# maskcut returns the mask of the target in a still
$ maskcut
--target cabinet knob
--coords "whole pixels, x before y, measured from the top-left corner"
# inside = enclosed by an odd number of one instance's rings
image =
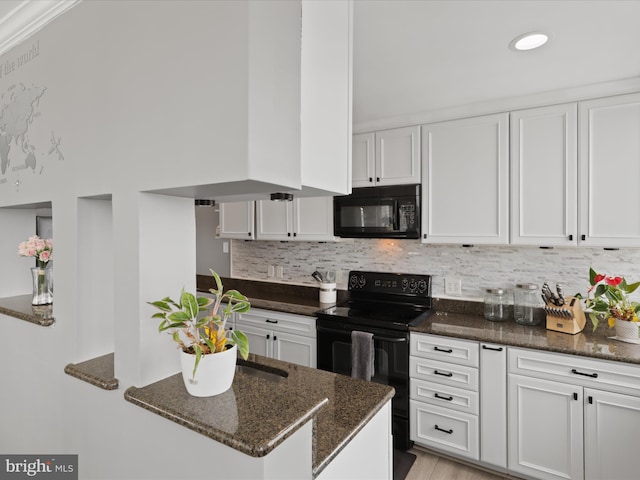
[[[568,237],[569,241],[573,241],[573,234],[570,234]]]
[[[293,234],[294,237],[297,237],[297,233],[295,231]]]
[[[270,334],[267,334],[266,337],[267,340],[270,339]]]
[[[371,177],[369,177],[369,182],[373,183],[371,182],[373,182],[373,178]]]
[[[289,231],[287,234],[288,237],[291,237],[291,233]]]
[[[581,240],[584,241],[586,240],[586,235],[584,234],[582,235],[581,236]]]
[[[427,234],[425,234],[427,233],[423,234],[423,239],[426,239],[427,238]]]
[[[380,177],[376,177],[376,182],[380,182]]]
[[[273,341],[275,341],[273,342],[277,341],[277,336],[274,335]]]
[[[247,232],[249,233],[246,235],[251,236],[251,232]]]

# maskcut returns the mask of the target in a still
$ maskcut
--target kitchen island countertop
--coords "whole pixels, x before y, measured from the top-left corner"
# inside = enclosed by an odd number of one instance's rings
[[[186,390],[180,373],[142,388],[131,387],[124,393],[127,400],[141,407],[251,456],[258,457],[266,455],[302,426],[313,419],[313,477],[317,476],[342,449],[393,396],[395,390],[391,387],[251,354],[246,362],[239,360],[239,365],[245,365],[261,371],[271,372],[280,379],[244,371],[237,371],[231,389],[217,396],[205,398],[191,397]]]

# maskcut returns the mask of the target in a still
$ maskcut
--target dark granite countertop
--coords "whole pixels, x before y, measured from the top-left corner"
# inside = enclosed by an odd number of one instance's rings
[[[319,303],[319,287],[284,284],[273,282],[258,281],[223,277],[222,279],[224,290],[236,289],[249,298],[252,307],[281,312],[309,316],[314,316],[317,311],[332,306],[332,304]],[[212,276],[197,275],[197,289],[201,292],[208,292],[214,285]],[[346,290],[337,290],[337,301],[341,302],[349,296]]]
[[[284,373],[287,378],[275,380],[237,370],[232,388],[221,395],[205,398],[190,397],[185,388],[180,373],[142,388],[131,387],[124,392],[127,400],[148,410],[249,455],[259,457],[266,455],[309,420],[314,420],[313,476],[319,474],[324,468],[394,394],[393,388],[332,373],[251,354],[247,362],[239,360],[239,364]]]
[[[110,353],[105,355],[76,364],[68,364],[64,370],[67,374],[89,383],[100,388],[107,390],[114,390],[118,388],[119,384],[118,380],[114,375],[114,353]]]
[[[53,316],[53,306],[33,306],[31,303],[32,299],[32,295],[20,295],[22,296],[9,297],[0,299],[0,313],[9,316],[42,326],[47,327],[52,325],[56,322]]]
[[[545,329],[544,323],[538,326],[523,326],[516,323],[512,320],[503,322],[492,322],[479,315],[439,311],[421,326],[412,328],[413,332],[432,334],[498,344],[535,349],[567,354],[631,363],[640,364],[640,345],[626,343],[610,338],[616,335],[603,321],[594,332],[591,324],[588,320],[583,332],[573,335]]]

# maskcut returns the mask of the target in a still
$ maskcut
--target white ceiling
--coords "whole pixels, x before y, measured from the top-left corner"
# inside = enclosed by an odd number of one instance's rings
[[[640,0],[354,0],[354,96],[353,119],[356,126],[375,125],[381,121],[498,99],[632,78],[640,78]],[[74,4],[78,0],[0,0],[0,39],[9,36],[12,42],[25,39],[9,31],[31,11],[33,17],[42,17],[42,10],[53,10],[52,18]],[[517,35],[534,30],[542,30],[552,35],[549,43],[536,51],[515,52],[508,49],[509,42]]]
[[[354,0],[354,125],[375,124],[377,120],[409,115],[495,99],[513,97],[640,76],[640,1],[634,0],[538,0],[534,1],[516,0],[444,0]],[[551,40],[538,50],[517,53],[508,48],[509,42],[520,34],[541,29],[550,34]]]

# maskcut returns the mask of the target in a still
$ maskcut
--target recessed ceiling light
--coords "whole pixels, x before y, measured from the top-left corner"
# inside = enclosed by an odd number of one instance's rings
[[[510,42],[509,46],[512,50],[521,51],[529,50],[537,48],[543,45],[547,42],[549,38],[547,34],[540,32],[531,32],[519,36],[514,39]]]

